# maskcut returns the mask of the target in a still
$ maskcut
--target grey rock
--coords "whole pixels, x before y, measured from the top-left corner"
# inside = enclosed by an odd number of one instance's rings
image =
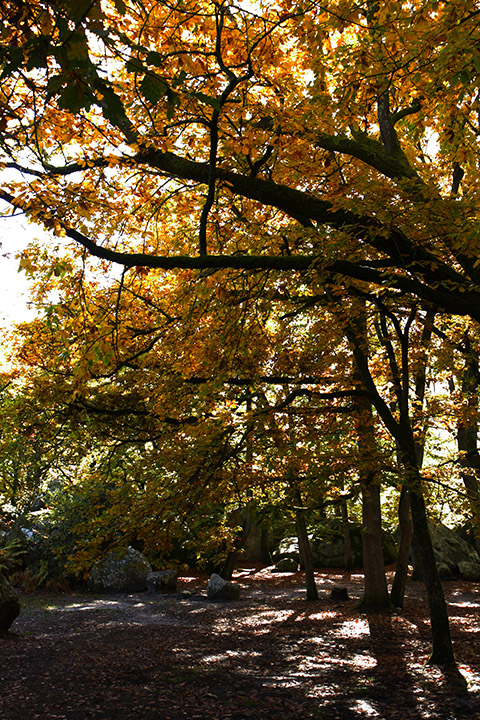
[[[470,581],[480,581],[480,563],[478,563],[467,561],[460,561],[458,564],[458,569],[463,578]]]
[[[146,585],[149,592],[154,593],[172,592],[176,590],[177,584],[177,571],[172,569],[169,570],[150,572],[146,578]]]
[[[316,568],[338,568],[345,567],[345,550],[342,523],[336,517],[328,520],[309,535],[310,545],[313,563]],[[291,558],[300,563],[300,557],[297,537],[285,537],[278,545],[272,554],[273,559],[275,563],[284,558]],[[362,567],[363,563],[362,552],[362,527],[357,523],[350,523],[349,530],[352,551],[353,567]],[[383,555],[385,564],[389,564],[395,561],[397,556],[397,548],[393,535],[386,530],[382,530]]]
[[[382,529],[382,542],[384,563],[388,565],[396,561],[398,556],[398,550],[395,538],[393,534],[386,529]]]
[[[228,519],[229,524],[233,527],[236,526],[242,529],[243,544],[241,551],[241,563],[260,562],[267,564],[271,564],[271,557],[270,553],[272,542],[272,532],[270,524],[266,518],[259,515],[255,508],[254,504],[250,503],[248,505],[238,507],[232,511]]]
[[[94,592],[137,592],[145,590],[147,577],[152,571],[150,564],[143,554],[129,546],[127,550],[111,552],[106,558],[95,563],[91,569],[88,584],[89,589]]]
[[[208,583],[207,592],[208,600],[220,601],[220,600],[224,601],[235,600],[239,598],[240,594],[240,588],[237,584],[225,580],[215,573],[211,575]]]
[[[273,570],[275,572],[298,572],[298,560],[288,557],[284,557],[277,562]]]
[[[0,571],[0,633],[6,633],[15,619],[19,615],[20,609],[20,605],[18,595],[12,586]]]
[[[298,561],[299,559],[299,552],[298,539],[295,537],[289,537],[282,539],[274,553],[274,560],[276,560],[289,557]]]
[[[480,564],[480,557],[471,545],[454,531],[441,523],[437,525],[430,524],[429,528],[437,566],[441,564],[447,565],[452,575],[460,571],[459,563],[469,562],[478,565]]]
[[[437,570],[440,578],[443,579],[450,579],[453,577],[453,573],[450,568],[446,563],[441,562],[437,562]]]

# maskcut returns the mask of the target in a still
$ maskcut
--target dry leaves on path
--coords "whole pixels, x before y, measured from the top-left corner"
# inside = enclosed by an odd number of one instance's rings
[[[242,586],[242,599],[231,603],[209,603],[205,594],[206,578],[198,574],[180,578],[178,594],[157,596],[142,593],[122,596],[34,595],[23,598],[23,611],[8,635],[1,638],[1,678],[0,719],[5,720],[194,720],[300,719],[357,720],[362,718],[455,720],[480,717],[480,646],[477,620],[480,603],[480,591],[474,584],[453,582],[446,583],[454,640],[462,675],[453,675],[427,665],[430,636],[427,608],[421,585],[410,583],[405,610],[398,614],[367,615],[356,610],[355,599],[361,594],[361,575],[342,576],[331,573],[316,573],[321,600],[307,604],[301,574],[271,576],[267,571],[238,571],[236,579]],[[351,601],[334,604],[328,596],[333,583],[347,585]],[[193,594],[187,597],[180,593],[188,588]]]

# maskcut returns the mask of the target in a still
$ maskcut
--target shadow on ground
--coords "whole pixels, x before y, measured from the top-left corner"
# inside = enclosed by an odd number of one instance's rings
[[[300,574],[271,577],[267,571],[239,571],[236,579],[242,586],[242,600],[227,604],[209,603],[204,593],[206,579],[197,575],[180,578],[179,591],[189,589],[193,594],[108,596],[32,595],[23,598],[23,611],[8,635],[1,638],[0,674],[1,678],[0,717],[4,720],[179,720],[303,719],[354,720],[373,718],[388,720],[457,720],[475,717],[480,705],[480,642],[477,622],[480,593],[469,583],[447,583],[447,591],[455,645],[462,675],[456,676],[425,665],[429,651],[429,628],[427,608],[420,584],[410,583],[405,610],[400,614],[367,615],[356,610],[355,600],[361,593],[361,577],[316,573],[321,600],[307,604]],[[334,604],[329,597],[331,586],[340,582],[347,586],[351,601]]]

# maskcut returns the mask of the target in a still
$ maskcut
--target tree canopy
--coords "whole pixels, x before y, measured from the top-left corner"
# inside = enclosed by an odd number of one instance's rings
[[[133,267],[233,268],[295,270],[331,281],[364,282],[374,288],[411,294],[448,311],[478,318],[476,197],[478,192],[478,11],[474,2],[354,3],[256,3],[64,2],[5,3],[2,12],[2,165],[13,173],[2,189],[3,200],[99,257]]]

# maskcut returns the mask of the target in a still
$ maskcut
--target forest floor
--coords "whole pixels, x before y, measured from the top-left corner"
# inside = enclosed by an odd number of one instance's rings
[[[480,586],[460,581],[445,582],[455,649],[461,673],[446,672],[426,664],[431,643],[428,610],[422,584],[409,582],[404,611],[369,615],[355,607],[362,590],[362,575],[316,572],[320,600],[307,603],[301,574],[270,575],[269,571],[252,568],[238,571],[233,579],[243,587],[240,600],[228,603],[211,603],[206,596],[207,575],[196,574],[180,576],[177,593],[166,595],[103,595],[36,593],[22,596],[22,611],[8,634],[0,637],[0,720],[286,720],[435,719],[444,720],[480,720]],[[330,599],[330,589],[335,585],[347,586],[350,599],[342,603]]]

